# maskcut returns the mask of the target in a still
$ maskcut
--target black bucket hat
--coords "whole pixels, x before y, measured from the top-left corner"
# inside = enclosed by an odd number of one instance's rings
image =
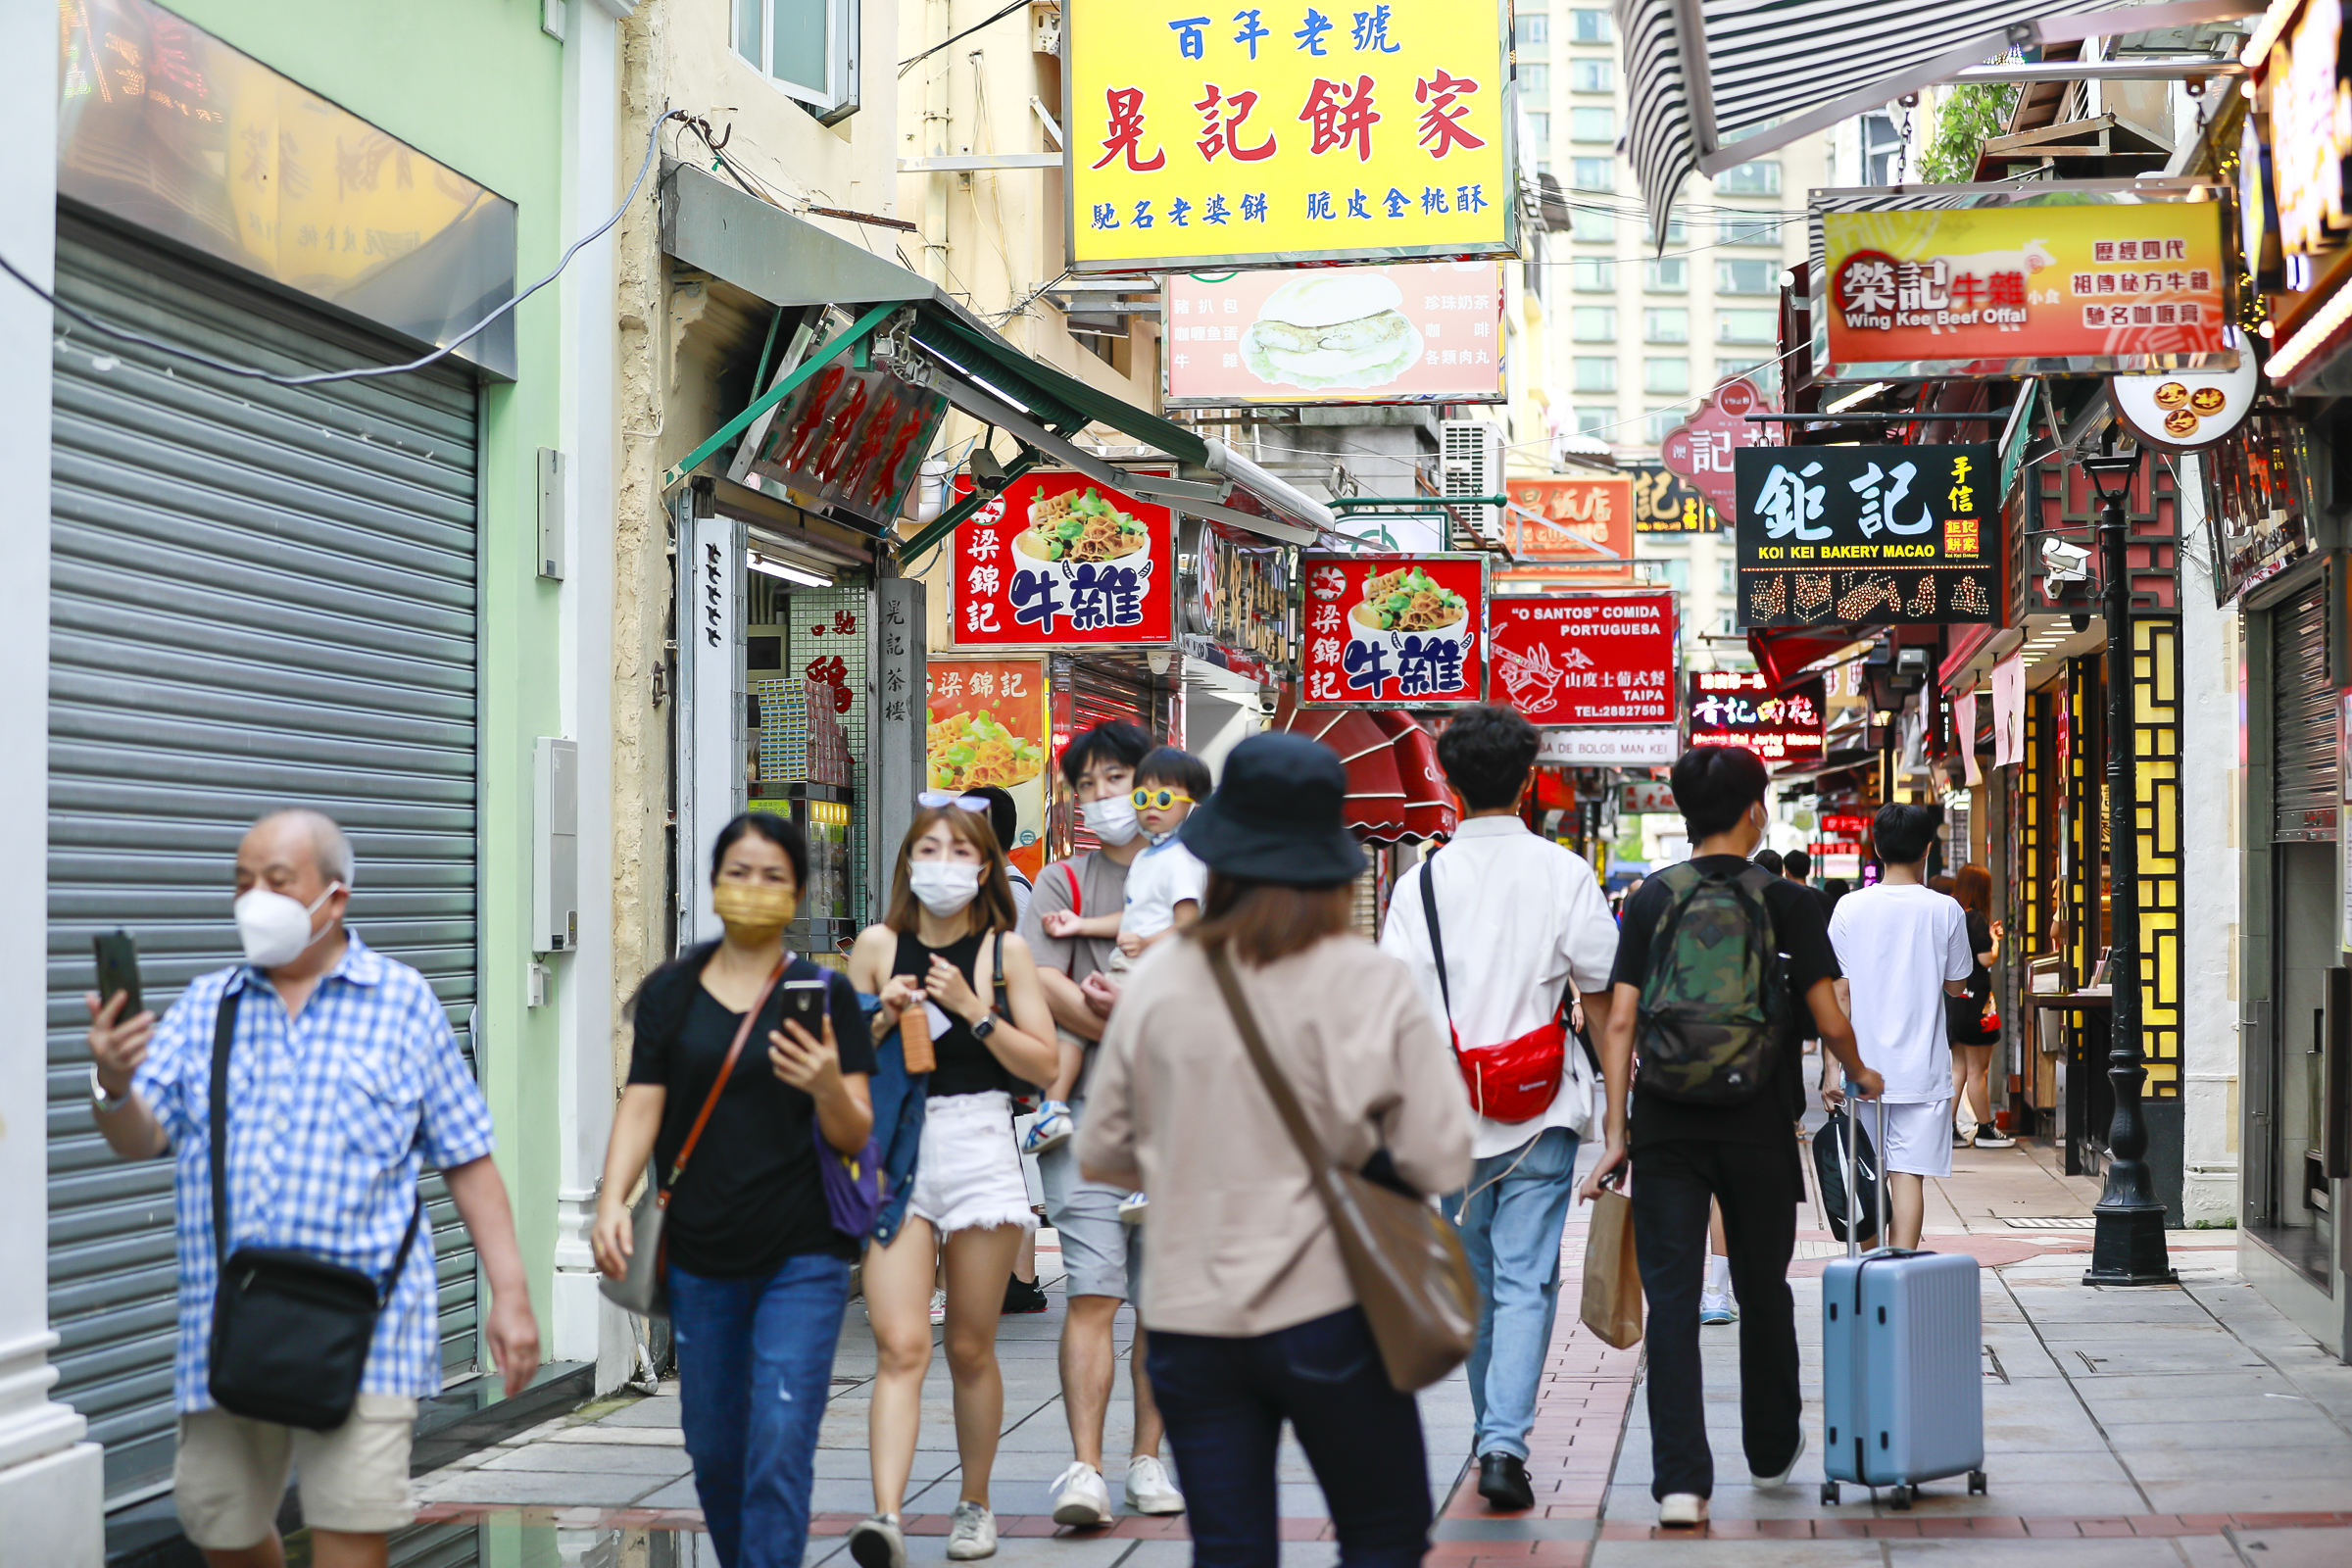
[[[1246,739],[1227,756],[1218,789],[1189,814],[1179,833],[1182,844],[1211,869],[1237,878],[1294,886],[1327,886],[1353,881],[1366,867],[1365,856],[1342,820],[1348,774],[1339,756],[1320,742],[1289,732],[1271,732]]]

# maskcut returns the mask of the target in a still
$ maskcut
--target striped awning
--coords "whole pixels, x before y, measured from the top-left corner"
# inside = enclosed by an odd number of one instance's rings
[[[1847,0],[1614,0],[1632,110],[1625,145],[1657,235],[1682,184],[1694,172],[1713,175],[2017,48],[2129,34],[2258,10],[2255,0],[2187,0],[2134,7],[2089,0],[1891,0],[1874,5]]]

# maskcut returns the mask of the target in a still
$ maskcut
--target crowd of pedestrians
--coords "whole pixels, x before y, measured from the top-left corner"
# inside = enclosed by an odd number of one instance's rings
[[[874,1509],[848,1538],[858,1568],[906,1568],[905,1503],[937,1321],[943,1321],[960,1483],[945,1554],[969,1561],[997,1550],[991,1482],[1003,1412],[997,1321],[1035,1293],[1030,1156],[1061,1250],[1067,1304],[1057,1356],[1071,1459],[1048,1490],[1054,1521],[1083,1529],[1114,1518],[1104,1448],[1120,1307],[1134,1307],[1132,1442],[1118,1480],[1129,1509],[1189,1516],[1197,1561],[1269,1568],[1278,1560],[1276,1446],[1288,1422],[1327,1496],[1344,1564],[1402,1567],[1426,1551],[1432,1515],[1420,1415],[1334,1199],[1334,1168],[1441,1208],[1477,1299],[1448,1354],[1468,1359],[1478,1494],[1499,1511],[1536,1502],[1526,1466],[1572,1205],[1629,1179],[1646,1330],[1654,1491],[1663,1524],[1702,1524],[1714,1483],[1697,1353],[1702,1324],[1738,1322],[1743,1459],[1754,1486],[1786,1486],[1805,1446],[1791,1290],[1805,1048],[1819,1042],[1827,1101],[1883,1100],[1894,1244],[1917,1245],[1927,1178],[1948,1174],[1954,1145],[1999,1140],[1984,1100],[1998,930],[1982,870],[1965,868],[1948,897],[1927,882],[1938,808],[1888,805],[1873,823],[1880,880],[1838,900],[1807,886],[1803,858],[1757,854],[1768,825],[1766,768],[1741,748],[1693,750],[1671,772],[1694,853],[1637,883],[1614,915],[1589,863],[1526,824],[1539,735],[1516,710],[1479,706],[1455,713],[1436,743],[1460,827],[1398,879],[1377,948],[1352,935],[1353,887],[1366,862],[1345,820],[1346,767],[1318,741],[1274,733],[1235,748],[1214,790],[1202,761],[1115,721],[1072,737],[1059,766],[1092,846],[1024,879],[1007,859],[1012,802],[1000,791],[923,795],[898,857],[884,918],[858,935],[844,969],[788,950],[808,852],[788,818],[753,812],[726,824],[710,852],[711,906],[723,930],[644,978],[590,1241],[612,1281],[648,1280],[674,1328],[684,1442],[714,1551],[728,1565],[797,1566],[806,1550],[816,1444],[855,1266],[878,1354],[867,1426]],[[175,1158],[180,1273],[177,1500],[189,1539],[220,1568],[273,1568],[275,1504],[295,1467],[318,1564],[360,1568],[409,1517],[406,1466],[416,1400],[438,1391],[431,1249],[414,1247],[420,1170],[440,1168],[484,1263],[487,1346],[512,1394],[538,1366],[538,1337],[482,1101],[427,983],[343,926],[357,868],[340,829],[313,810],[260,820],[238,849],[235,914],[247,961],[194,981],[164,1019],[91,996],[94,1115],[117,1153]],[[381,1298],[330,1420],[294,1415],[252,1376],[220,1283],[236,1249],[294,1249]]]

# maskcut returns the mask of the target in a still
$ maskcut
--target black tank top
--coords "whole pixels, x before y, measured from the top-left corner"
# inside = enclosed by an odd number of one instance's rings
[[[976,1094],[991,1091],[1013,1092],[1014,1078],[982,1042],[974,1038],[965,1020],[951,1013],[949,1025],[932,1039],[937,1063],[929,1079],[928,1096],[936,1098]],[[986,997],[987,990],[975,980],[975,965],[983,936],[977,931],[936,950],[924,946],[912,932],[901,932],[892,974],[912,976],[919,981],[928,976],[932,955],[943,956],[960,970],[976,992]]]

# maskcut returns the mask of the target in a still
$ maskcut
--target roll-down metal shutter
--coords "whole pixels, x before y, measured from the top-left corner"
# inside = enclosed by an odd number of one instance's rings
[[[109,1494],[122,1497],[169,1476],[175,1278],[170,1160],[119,1162],[97,1138],[88,1104],[84,1008],[94,932],[123,925],[138,939],[147,1004],[162,1012],[193,975],[235,961],[238,947],[229,909],[234,848],[246,825],[270,807],[316,804],[350,831],[359,863],[351,919],[370,944],[428,975],[469,1054],[476,963],[476,393],[469,377],[450,371],[283,389],[95,336],[60,316],[55,360],[49,846],[49,1286],[60,1397],[78,1407],[105,1447]],[[298,372],[385,361],[387,345],[270,296],[76,225],[65,226],[57,262],[61,295],[100,318],[234,363]],[[438,1177],[426,1188],[440,1280],[445,1370],[476,1364],[475,1260]]]
[[[2327,588],[2323,577],[2271,612],[2273,642],[2272,676],[2274,829],[2277,841],[2333,839],[2337,808],[2335,694],[2328,679],[2326,623]]]

